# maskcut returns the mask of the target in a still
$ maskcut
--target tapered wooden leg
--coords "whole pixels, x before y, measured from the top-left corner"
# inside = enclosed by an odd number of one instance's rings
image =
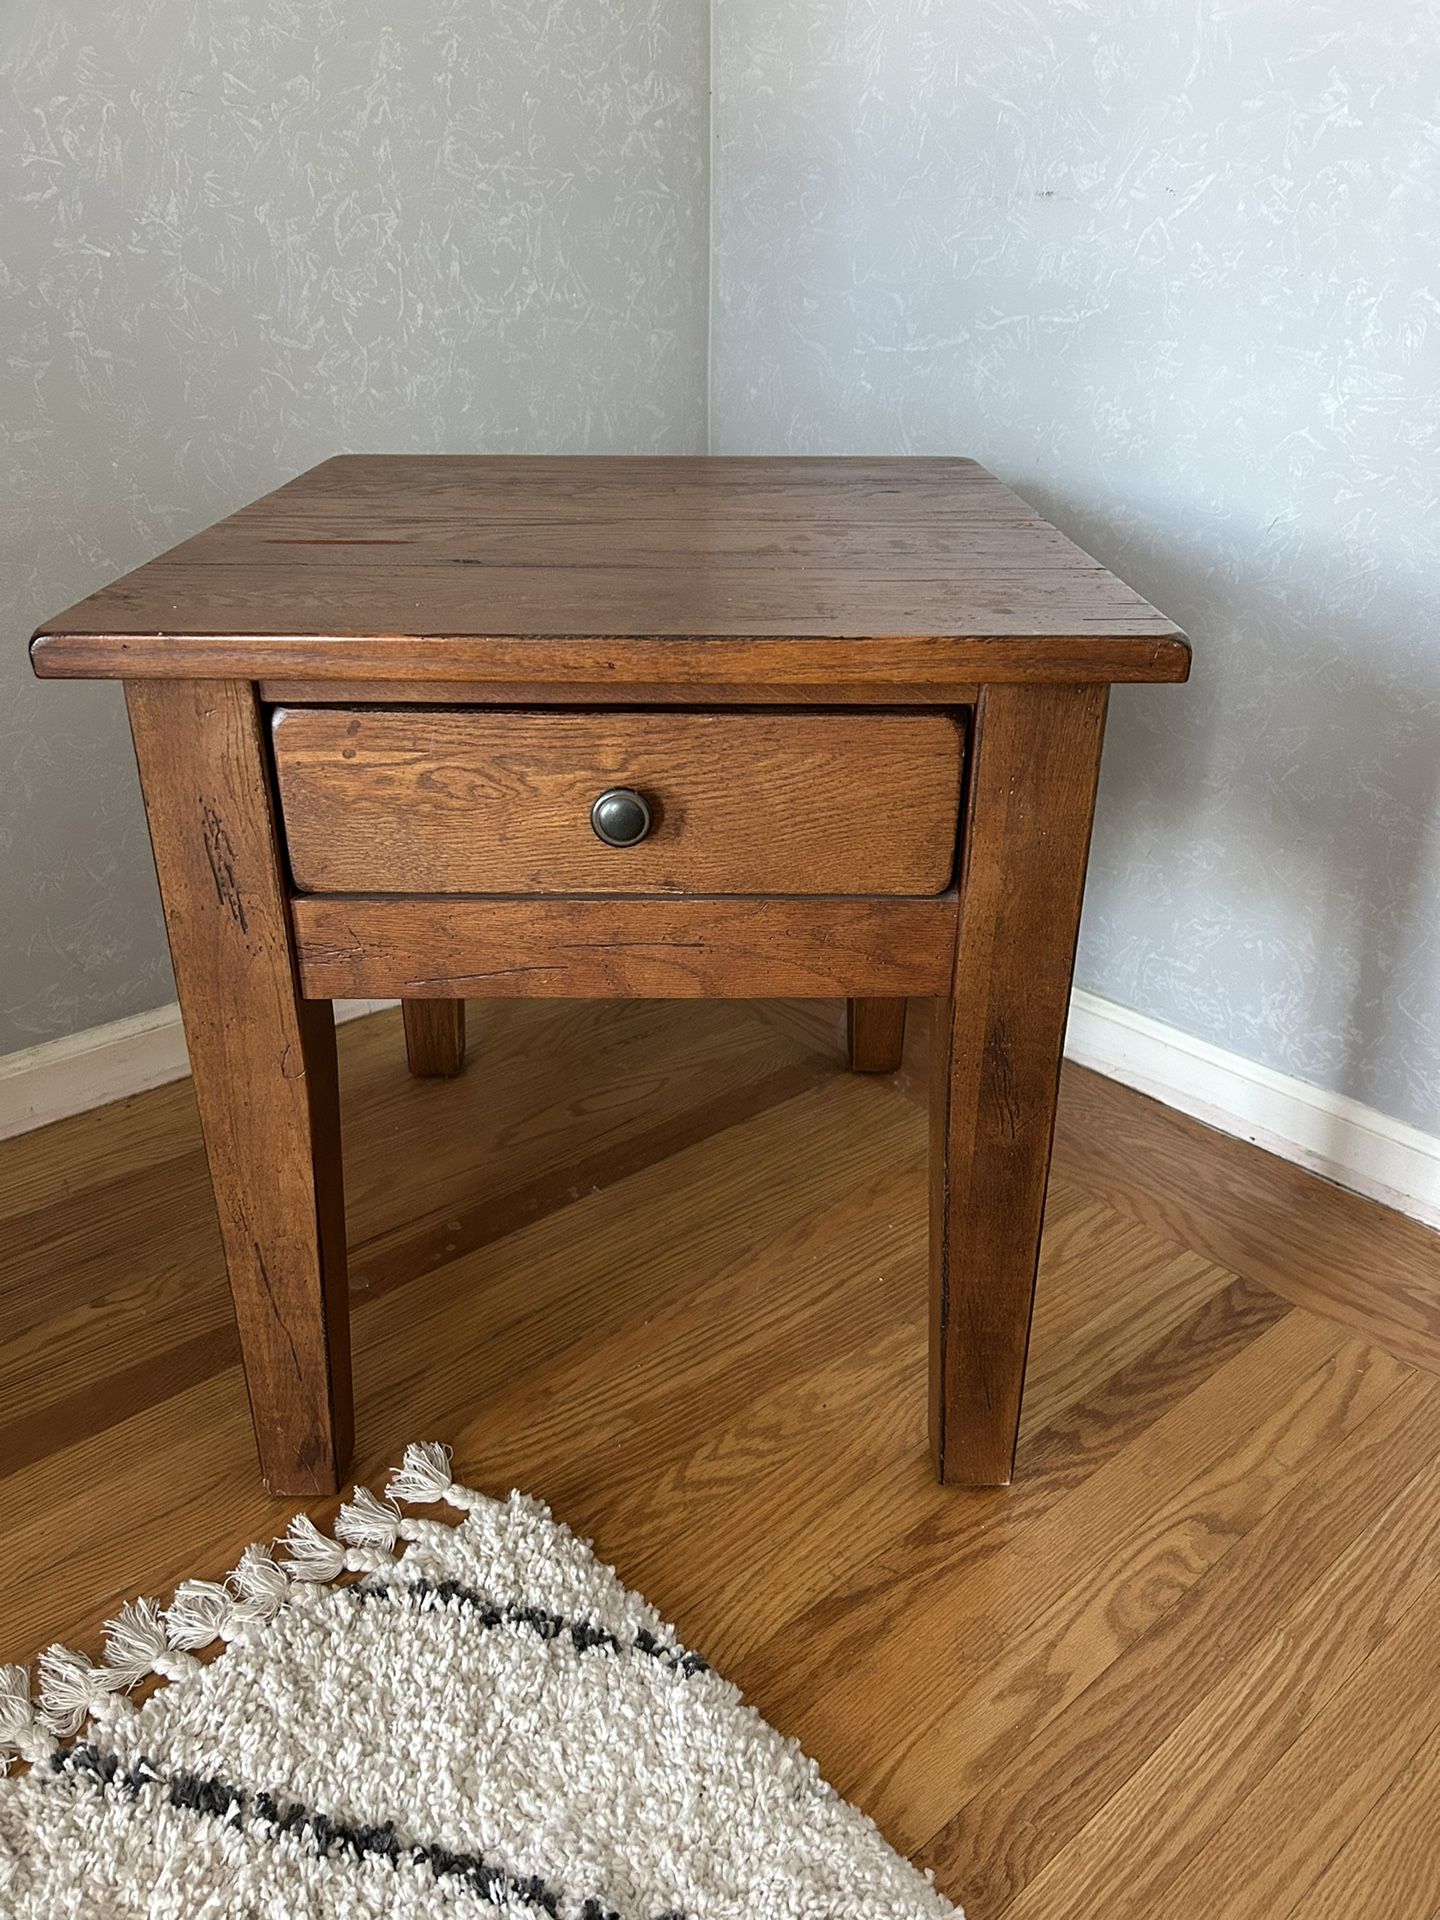
[[[883,1073],[896,1071],[902,1062],[907,1002],[904,998],[852,998],[848,1001],[847,1026],[850,1064],[853,1071]]]
[[[199,1109],[221,1227],[262,1471],[273,1492],[306,1495],[336,1491],[352,1446],[352,1419],[345,1242],[333,1017],[329,1002],[304,1002],[297,990],[277,833],[257,700],[249,682],[132,681],[127,696]]]
[[[419,1077],[454,1077],[462,1071],[465,1054],[465,1002],[457,999],[405,999],[401,1002],[409,1072]]]
[[[1106,687],[983,687],[975,716],[960,886],[956,973],[952,998],[939,1006],[933,1042],[931,1436],[937,1478],[962,1485],[1004,1485],[1012,1474],[1066,1017],[1106,706]]]

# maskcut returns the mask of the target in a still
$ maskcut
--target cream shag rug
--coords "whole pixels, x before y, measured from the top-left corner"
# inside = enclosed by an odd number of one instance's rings
[[[25,1668],[0,1668],[0,1746],[31,1766],[0,1784],[0,1912],[17,1920],[411,1920],[449,1910],[569,1920],[933,1920],[958,1913],[779,1735],[540,1503],[513,1493],[502,1503],[451,1482],[447,1448],[411,1446],[383,1501],[359,1488],[328,1540],[302,1515],[284,1541],[284,1564],[252,1547],[226,1583],[186,1582],[166,1608],[138,1600],[110,1624],[105,1666],[58,1646],[41,1657],[38,1708]],[[400,1500],[461,1508],[460,1524],[401,1517]],[[166,1681],[137,1707],[126,1693],[153,1674]],[[195,1651],[225,1641],[221,1656],[202,1664]]]

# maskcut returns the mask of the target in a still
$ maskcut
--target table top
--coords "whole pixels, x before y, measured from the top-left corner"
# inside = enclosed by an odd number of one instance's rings
[[[860,685],[1001,681],[1181,681],[1190,651],[1178,629],[973,460],[939,458],[555,457],[362,455],[333,458],[44,623],[31,644],[37,674],[60,677],[209,677],[526,682]]]

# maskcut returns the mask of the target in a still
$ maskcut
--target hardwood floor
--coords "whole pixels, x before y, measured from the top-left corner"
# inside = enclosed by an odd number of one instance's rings
[[[516,1483],[544,1497],[654,1602],[977,1920],[1147,1920],[1202,1911],[1212,1920],[1432,1920],[1440,1900],[1440,1241],[1423,1229],[1078,1069],[1066,1069],[1017,1482],[973,1494],[933,1485],[925,1440],[924,1018],[913,1008],[904,1067],[893,1079],[846,1072],[840,1005],[474,1003],[469,1065],[459,1080],[411,1078],[398,1012],[341,1030],[358,1406],[357,1478],[374,1483],[412,1437],[450,1440],[461,1477],[496,1492]],[[295,1505],[260,1491],[190,1086],[182,1082],[0,1147],[0,1660],[27,1659],[55,1636],[97,1650],[99,1625],[125,1598],[227,1570],[246,1541],[278,1533]]]

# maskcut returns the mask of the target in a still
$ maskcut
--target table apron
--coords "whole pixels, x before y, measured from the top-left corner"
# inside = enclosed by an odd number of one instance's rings
[[[395,897],[314,895],[290,899],[300,990],[306,998],[710,998],[926,996],[948,994],[953,970],[958,901],[952,891],[927,898],[815,897]]]

